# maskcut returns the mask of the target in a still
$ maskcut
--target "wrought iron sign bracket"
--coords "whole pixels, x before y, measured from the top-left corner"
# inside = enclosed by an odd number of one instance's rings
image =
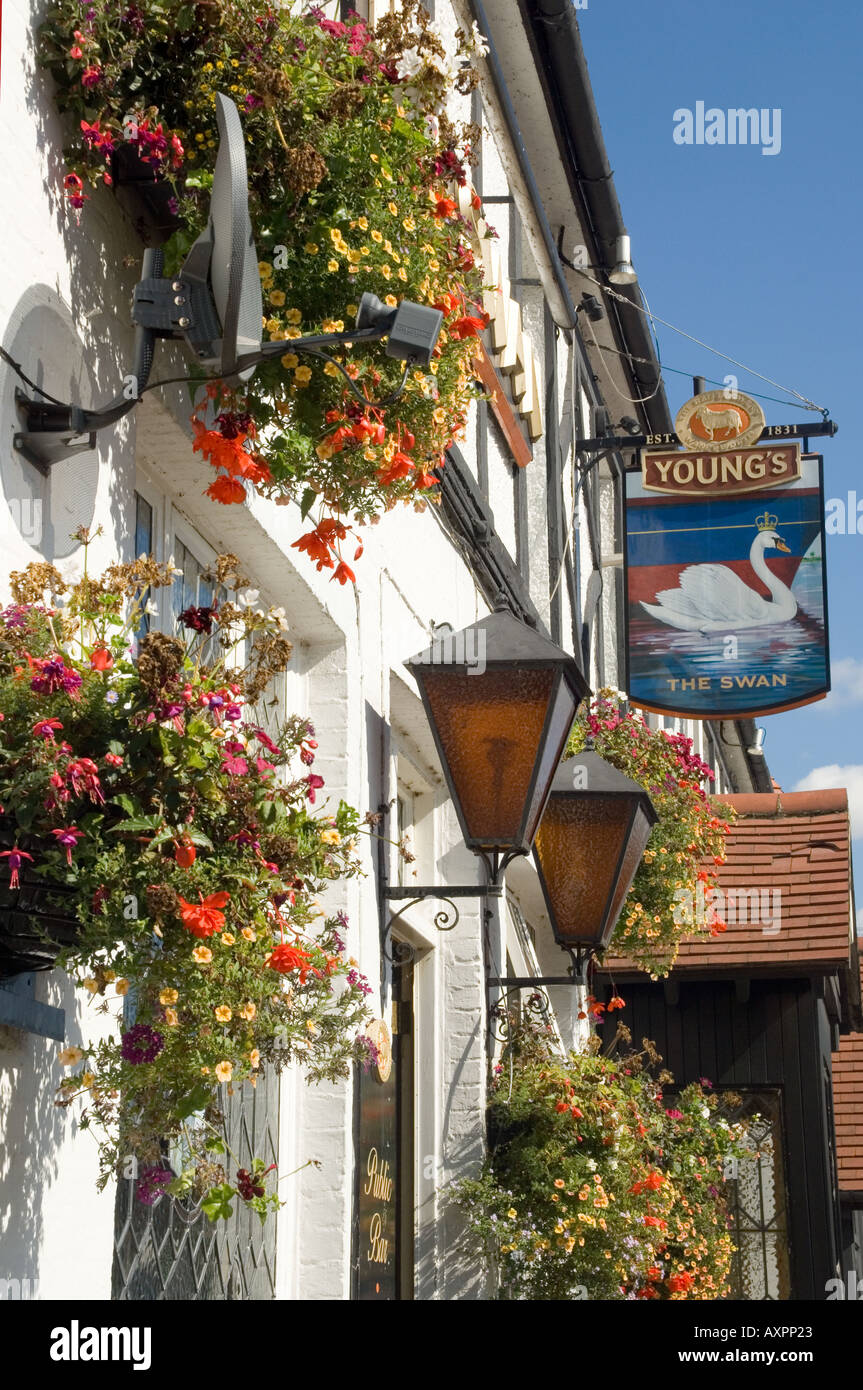
[[[488,977],[487,984],[489,988],[500,988],[508,991],[535,988],[542,989],[548,986],[575,986],[587,984],[587,971],[590,955],[579,950],[564,947],[572,962],[567,974],[563,975],[514,977]]]

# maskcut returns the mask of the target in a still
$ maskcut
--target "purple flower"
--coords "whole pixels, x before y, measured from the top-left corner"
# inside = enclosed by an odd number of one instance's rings
[[[368,1073],[374,1066],[377,1066],[380,1060],[380,1054],[376,1045],[372,1039],[365,1035],[360,1035],[356,1040],[358,1049],[361,1053],[360,1059],[364,1072]]]
[[[36,693],[51,694],[62,690],[75,699],[83,679],[77,671],[67,669],[61,657],[38,659],[34,665],[38,672],[31,680],[31,689]]]
[[[166,1188],[174,1179],[174,1174],[171,1169],[163,1168],[153,1165],[143,1170],[138,1181],[137,1192],[138,1200],[148,1206],[152,1206],[157,1197],[161,1196]]]
[[[153,1061],[163,1049],[164,1043],[162,1035],[156,1030],[146,1024],[136,1024],[121,1036],[121,1054],[125,1060],[135,1065],[147,1063]]]

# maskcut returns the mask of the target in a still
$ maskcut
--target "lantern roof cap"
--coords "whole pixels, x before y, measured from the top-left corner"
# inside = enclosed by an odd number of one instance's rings
[[[589,795],[639,795],[644,799],[646,809],[654,824],[659,818],[646,789],[603,758],[592,749],[585,749],[572,757],[563,759],[560,763],[552,783],[551,794],[580,796]],[[577,769],[583,769],[583,774],[576,785],[574,778]]]
[[[528,667],[558,666],[579,699],[589,693],[589,687],[575,659],[561,648],[517,617],[507,608],[500,606],[491,614],[456,633],[448,632],[435,639],[431,646],[407,660],[405,664],[410,670],[431,665],[445,665],[451,669],[474,670],[481,661],[486,667],[517,665]]]

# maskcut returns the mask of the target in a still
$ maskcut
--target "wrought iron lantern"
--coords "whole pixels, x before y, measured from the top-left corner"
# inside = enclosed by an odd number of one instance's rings
[[[602,950],[609,941],[658,816],[645,789],[589,749],[559,764],[535,842],[534,855],[555,941],[580,961],[592,950]]]
[[[501,606],[493,614],[457,633],[450,633],[405,664],[416,678],[466,845],[493,863],[493,877],[514,856],[529,853],[579,704],[589,689],[574,659]]]

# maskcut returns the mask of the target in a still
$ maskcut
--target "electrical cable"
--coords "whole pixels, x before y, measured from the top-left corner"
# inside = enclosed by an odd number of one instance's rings
[[[804,404],[805,408],[820,413],[825,420],[829,418],[829,409],[819,405],[793,388],[786,387],[781,383],[759,372],[720,350],[713,347],[650,311],[643,305],[618,292],[571,262],[567,262],[571,269],[582,275],[600,288],[604,293],[641,313],[650,319],[651,323],[658,322],[709,352],[731,363],[747,373],[795,397]]]

